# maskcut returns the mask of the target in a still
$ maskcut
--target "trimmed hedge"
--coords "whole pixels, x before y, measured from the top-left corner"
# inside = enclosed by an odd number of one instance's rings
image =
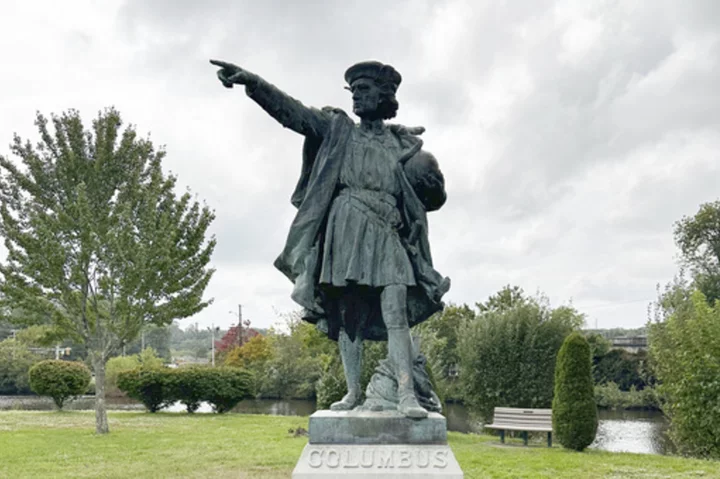
[[[209,402],[217,413],[224,413],[229,411],[244,399],[253,397],[253,381],[252,374],[247,371],[240,369],[228,367],[206,369],[203,375],[203,384],[205,393],[203,399]]]
[[[173,376],[171,396],[185,406],[188,413],[193,413],[199,408],[200,404],[205,398],[208,387],[208,367],[198,366],[191,366],[183,368],[172,370],[171,376]]]
[[[174,399],[170,393],[172,390],[171,379],[167,371],[172,371],[162,368],[135,368],[135,369],[119,372],[117,378],[117,387],[130,397],[143,403],[148,410],[153,413],[173,403]]]
[[[184,404],[189,413],[195,412],[203,400],[209,402],[216,413],[227,413],[242,400],[253,397],[253,381],[252,374],[245,370],[229,367],[210,368],[206,367],[189,367],[176,369],[164,368],[149,369],[137,368],[133,370],[120,372],[118,376],[118,387],[130,397],[143,403],[150,412],[155,412],[178,401]]]
[[[44,360],[30,368],[28,375],[31,389],[39,395],[50,396],[60,410],[68,399],[85,393],[88,389],[91,379],[90,370],[82,362],[55,360]]]
[[[596,435],[598,423],[597,407],[595,403],[590,346],[586,338],[578,332],[574,332],[566,338],[558,354],[555,375],[554,396],[552,405],[553,423],[553,429],[558,442],[566,448],[582,451],[594,441]]]

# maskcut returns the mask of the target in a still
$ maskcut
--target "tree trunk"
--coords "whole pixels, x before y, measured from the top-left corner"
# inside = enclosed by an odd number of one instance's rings
[[[95,402],[96,424],[96,434],[105,434],[109,433],[109,429],[107,415],[105,399],[105,359],[103,354],[95,353],[92,355],[94,374],[95,372]]]

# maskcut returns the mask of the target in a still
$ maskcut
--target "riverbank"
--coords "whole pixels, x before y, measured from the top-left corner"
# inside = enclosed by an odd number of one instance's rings
[[[141,412],[110,412],[109,417],[111,433],[102,437],[94,435],[94,414],[86,411],[53,412],[4,411],[0,413],[0,450],[4,459],[0,462],[0,477],[71,477],[75,478],[106,477],[165,478],[235,477],[259,479],[289,478],[307,438],[293,436],[288,430],[308,426],[307,416],[227,415],[195,415],[164,413],[152,414]],[[593,450],[577,453],[554,447],[549,449],[538,443],[525,448],[520,440],[512,440],[509,446],[500,446],[497,437],[471,434],[449,433],[450,444],[468,479],[479,478],[535,478],[539,477],[568,478],[654,478],[671,476],[675,478],[720,478],[720,462],[715,462],[638,454],[612,453]]]

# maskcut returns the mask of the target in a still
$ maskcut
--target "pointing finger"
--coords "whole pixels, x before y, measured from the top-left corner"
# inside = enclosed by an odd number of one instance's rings
[[[237,66],[231,63],[225,62],[220,60],[216,60],[210,59],[210,63],[214,65],[218,66],[222,68],[228,68],[232,69],[234,68],[238,68]]]

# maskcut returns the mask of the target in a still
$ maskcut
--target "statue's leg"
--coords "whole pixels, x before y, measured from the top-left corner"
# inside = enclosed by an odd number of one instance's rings
[[[346,395],[338,402],[333,403],[329,409],[336,411],[351,410],[359,404],[361,397],[361,385],[360,380],[362,368],[362,357],[363,345],[361,335],[357,334],[354,341],[351,340],[344,328],[339,331],[338,344],[343,365],[348,391]]]
[[[416,418],[422,418],[427,417],[427,411],[419,405],[414,391],[413,372],[412,368],[413,362],[413,347],[407,317],[407,289],[405,285],[387,285],[381,294],[381,303],[382,315],[388,334],[388,354],[395,369],[398,386],[398,410],[407,417]]]

